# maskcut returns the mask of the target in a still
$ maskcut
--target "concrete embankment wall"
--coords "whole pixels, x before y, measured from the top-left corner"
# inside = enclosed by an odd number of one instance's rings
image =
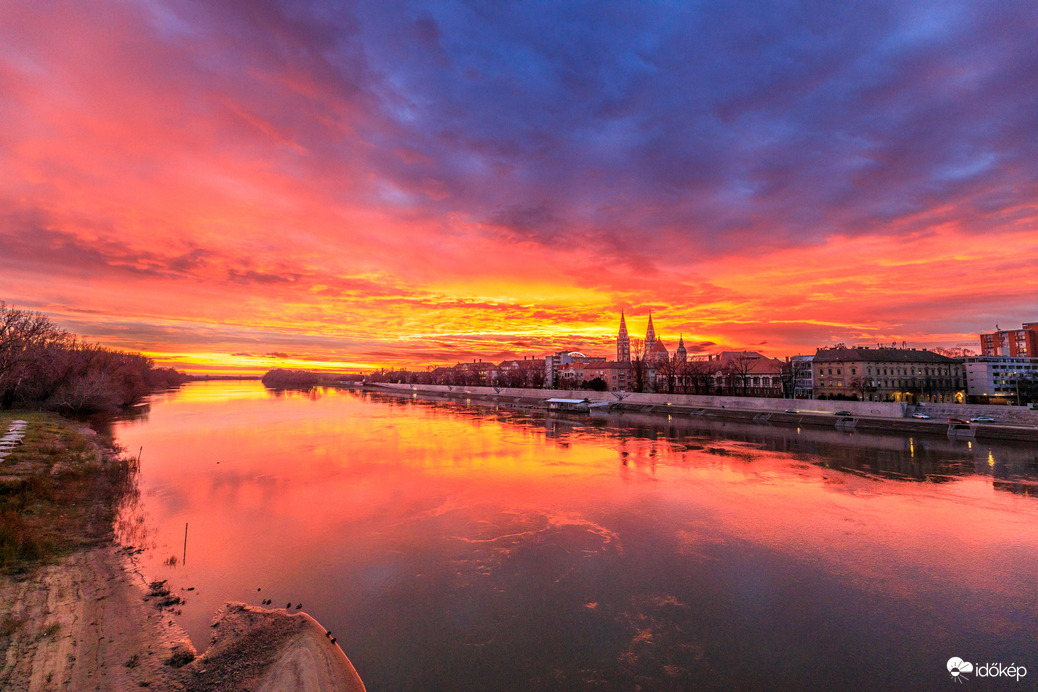
[[[825,414],[846,410],[854,416],[864,416],[888,418],[902,418],[906,416],[906,404],[891,402],[860,402],[799,400],[768,398],[714,396],[671,394],[630,393],[623,400],[624,406],[639,406],[668,405],[688,408],[721,409],[762,413],[780,413],[792,408],[804,413],[815,412]],[[471,387],[436,385],[378,384],[378,388],[401,392],[424,392],[450,396],[484,397],[537,399],[562,398],[588,399],[593,402],[614,402],[618,400],[614,393],[583,390],[550,390],[515,388]]]
[[[923,404],[916,407],[915,411],[929,415],[935,419],[957,418],[968,419],[979,416],[987,416],[993,418],[997,423],[1007,425],[1038,426],[1038,410],[1030,410],[1025,406],[938,404]]]
[[[974,424],[970,434],[979,438],[1038,442],[1038,412],[1021,407],[926,404],[917,408],[894,402],[857,402],[702,396],[673,394],[629,394],[622,400],[622,409],[652,413],[690,414],[700,410],[706,416],[746,422],[761,422],[759,414],[768,414],[766,421],[772,424],[798,426],[833,427],[839,424],[839,418],[832,416],[835,411],[849,411],[854,418],[854,429],[860,431],[946,435],[948,430],[947,418],[967,418],[987,414],[997,421],[993,424]],[[523,389],[434,385],[378,384],[373,388],[401,394],[412,393],[491,402],[532,404],[550,398],[587,398],[593,402],[614,402],[618,400],[611,392]],[[914,409],[932,416],[931,420],[920,420],[909,417]]]

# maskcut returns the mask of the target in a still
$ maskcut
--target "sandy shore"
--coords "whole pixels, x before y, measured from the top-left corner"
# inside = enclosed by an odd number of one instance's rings
[[[212,641],[200,656],[172,616],[180,600],[161,583],[149,584],[111,535],[112,506],[131,477],[123,473],[127,466],[89,430],[47,414],[29,414],[25,439],[0,465],[0,492],[6,504],[0,543],[9,553],[29,544],[37,556],[18,563],[8,559],[0,579],[0,691],[157,689],[161,690],[364,691],[364,685],[345,655],[314,619],[305,614],[228,604],[214,616]],[[0,427],[6,428],[8,416],[0,416]]]
[[[26,691],[62,689],[103,690],[146,688],[165,690],[333,690],[362,691],[365,687],[348,659],[314,619],[305,614],[228,604],[215,616],[210,647],[199,657],[182,629],[174,621],[168,609],[158,607],[161,599],[148,596],[149,588],[115,545],[82,551],[22,578],[0,577],[0,644],[5,644],[0,670],[0,689]]]

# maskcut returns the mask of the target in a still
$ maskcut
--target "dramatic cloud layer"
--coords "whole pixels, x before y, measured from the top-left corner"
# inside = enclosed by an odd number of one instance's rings
[[[752,3],[540,3],[142,2],[15,2],[0,5],[0,300],[51,314],[63,325],[101,341],[197,369],[260,369],[284,363],[343,368],[541,353],[559,347],[609,351],[622,307],[637,334],[649,309],[668,344],[680,333],[702,349],[750,347],[778,356],[839,342],[975,343],[976,332],[1038,318],[1038,7],[1029,3],[803,3],[773,7]]]

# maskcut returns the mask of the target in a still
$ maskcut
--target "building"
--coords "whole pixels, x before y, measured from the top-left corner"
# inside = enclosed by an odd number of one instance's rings
[[[583,370],[585,381],[589,382],[597,377],[606,382],[609,391],[626,391],[630,387],[632,367],[630,362],[607,361],[587,363]]]
[[[670,359],[670,355],[661,338],[657,338],[651,349],[647,349],[647,354],[645,357],[646,362],[656,364],[669,361]]]
[[[505,387],[539,387],[543,383],[544,375],[544,367],[540,362],[539,358],[533,357],[528,358],[524,356],[522,360],[517,359],[502,361],[493,372],[493,384]]]
[[[683,335],[679,335],[679,342],[674,358],[679,362],[683,363],[687,362],[687,350],[683,342]]]
[[[657,340],[653,325],[651,313],[650,310],[646,335],[644,343],[643,354],[643,361],[649,361],[655,347]]]
[[[616,362],[630,362],[631,357],[630,352],[630,341],[625,321],[623,310],[621,313],[621,320],[617,339],[616,356]]]
[[[453,367],[454,373],[453,379],[456,384],[474,386],[482,386],[490,384],[495,366],[492,362],[475,359],[470,363],[458,363]]]
[[[814,355],[797,355],[790,358],[790,363],[793,381],[793,397],[797,399],[810,399],[814,398],[813,370],[812,366]]]
[[[719,354],[709,356],[710,375],[715,393],[733,396],[762,397],[780,398],[784,396],[782,381],[782,372],[785,365],[784,361],[764,356],[758,352],[748,351],[726,351]]]
[[[986,356],[1038,357],[1038,322],[1023,323],[1021,329],[1015,330],[997,330],[991,333],[980,334],[981,350],[981,355]]]
[[[583,364],[594,362],[605,362],[606,358],[602,356],[589,356],[577,351],[559,351],[545,357],[545,386],[550,389],[563,384],[563,380],[560,376],[564,370],[564,366],[568,366],[576,363]],[[578,375],[575,368],[565,368],[570,371],[566,376],[566,380],[571,383]]]
[[[956,360],[924,349],[906,348],[858,348],[818,349],[812,361],[814,398],[819,399],[845,398],[866,401],[899,401],[913,403],[920,401],[941,402],[961,402],[965,395],[961,364]]]
[[[971,400],[981,403],[1006,403],[1021,404],[1021,389],[1023,389],[1023,399],[1028,399],[1033,382],[1038,379],[1038,357],[988,356],[972,356],[963,358],[963,368],[965,375],[966,391]]]

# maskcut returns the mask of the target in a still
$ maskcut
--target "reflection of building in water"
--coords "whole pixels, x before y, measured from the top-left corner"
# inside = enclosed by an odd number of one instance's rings
[[[993,489],[1005,492],[1034,497],[1038,497],[1038,484],[1027,481],[1010,481],[995,479],[992,481]]]
[[[705,457],[753,460],[754,456],[770,452],[788,455],[795,459],[823,464],[828,468],[861,476],[903,481],[951,482],[960,477],[976,474],[1022,482],[1038,482],[1038,458],[1029,444],[1000,443],[992,444],[950,439],[944,436],[906,436],[898,434],[866,433],[851,434],[833,429],[807,428],[801,429],[690,417],[666,417],[653,414],[624,412],[608,416],[607,424],[593,433],[614,438],[628,463],[661,461],[668,464],[697,462]],[[668,440],[670,444],[657,446],[655,455],[638,441]]]

